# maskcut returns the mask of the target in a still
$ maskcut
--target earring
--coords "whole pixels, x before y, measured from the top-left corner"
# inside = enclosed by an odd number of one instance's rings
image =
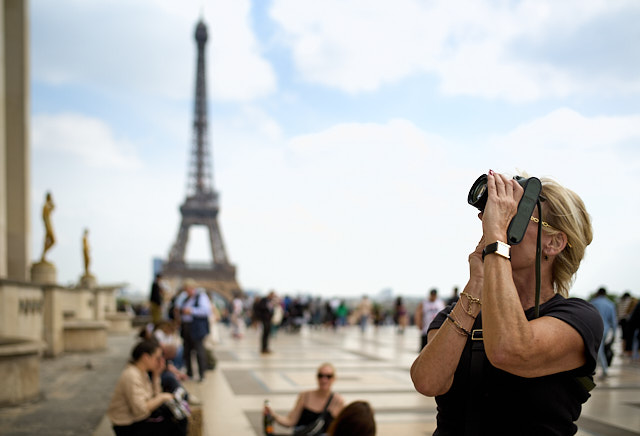
[[[545,255],[544,258],[545,261],[549,260],[548,259],[548,255]]]

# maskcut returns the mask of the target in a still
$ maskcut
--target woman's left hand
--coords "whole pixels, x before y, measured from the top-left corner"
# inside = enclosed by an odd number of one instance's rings
[[[484,238],[486,243],[490,244],[498,240],[506,242],[507,230],[510,223],[517,211],[518,204],[523,194],[523,189],[516,180],[509,178],[504,175],[496,173],[490,170],[487,176],[488,199],[482,217]]]

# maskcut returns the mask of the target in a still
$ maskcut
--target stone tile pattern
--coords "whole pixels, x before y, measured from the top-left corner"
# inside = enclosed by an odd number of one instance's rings
[[[205,405],[205,434],[262,435],[262,405],[266,398],[280,414],[292,409],[299,391],[313,388],[316,384],[315,376],[317,367],[324,361],[332,362],[337,370],[337,378],[333,389],[344,396],[347,403],[356,400],[368,400],[374,409],[379,436],[403,434],[431,435],[435,428],[436,405],[433,399],[422,396],[414,390],[409,373],[410,366],[417,354],[419,339],[417,329],[409,329],[399,336],[392,327],[369,328],[364,334],[354,326],[339,330],[303,328],[299,333],[278,332],[271,342],[273,353],[265,356],[259,353],[259,332],[249,329],[243,340],[232,339],[224,326],[220,326],[220,341],[214,345],[218,366],[198,388]],[[640,415],[637,402],[640,397],[640,366],[622,363],[619,358],[608,380],[599,382],[578,423],[578,436],[640,436]],[[276,426],[278,434],[286,434],[288,429]]]

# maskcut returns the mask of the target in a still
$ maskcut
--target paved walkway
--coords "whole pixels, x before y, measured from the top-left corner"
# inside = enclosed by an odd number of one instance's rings
[[[333,388],[343,394],[347,402],[362,399],[370,402],[374,409],[379,436],[418,435],[431,435],[435,427],[435,401],[416,393],[410,380],[409,368],[415,358],[419,342],[416,328],[407,330],[404,335],[397,335],[392,327],[370,328],[364,335],[355,326],[338,331],[303,329],[300,333],[292,334],[280,332],[272,342],[273,354],[265,356],[258,353],[258,333],[250,329],[243,340],[232,340],[224,329],[216,347],[216,355],[219,360],[218,368],[209,374],[205,382],[197,387],[205,406],[205,435],[210,436],[221,434],[261,435],[261,411],[264,399],[269,398],[272,406],[279,412],[285,413],[293,406],[298,392],[315,386],[316,367],[323,361],[331,361],[337,367],[337,379]],[[600,382],[585,406],[579,422],[579,436],[640,436],[640,366],[625,364],[616,356],[609,379]]]
[[[5,436],[45,435],[50,436],[90,436],[104,415],[116,382],[134,344],[134,332],[129,335],[109,335],[107,343],[107,349],[99,352],[87,353],[64,353],[58,357],[42,359],[40,363],[40,380],[41,398],[37,401],[16,407],[0,408],[0,435]]]
[[[187,388],[203,401],[205,436],[226,435],[252,436],[261,434],[261,412],[264,400],[268,398],[276,411],[285,413],[292,407],[299,391],[314,387],[317,366],[324,361],[333,362],[337,369],[337,379],[334,388],[342,394],[347,402],[364,399],[374,407],[379,436],[431,435],[435,426],[435,401],[415,392],[409,377],[409,368],[415,357],[419,342],[416,328],[407,330],[404,335],[397,335],[392,328],[369,329],[364,335],[355,326],[338,331],[304,329],[296,334],[281,332],[272,341],[273,354],[263,356],[258,351],[259,336],[255,330],[248,330],[245,339],[233,340],[224,326],[220,328],[220,340],[214,347],[219,366],[208,373],[204,383],[187,382]],[[41,381],[44,401],[15,408],[0,409],[0,435],[12,436],[38,434],[56,435],[113,436],[110,426],[104,415],[115,382],[126,360],[133,341],[133,335],[110,337],[108,351],[91,354],[66,354],[58,358],[43,360]],[[626,363],[617,355],[609,379],[598,383],[579,420],[579,436],[640,436],[640,366]]]

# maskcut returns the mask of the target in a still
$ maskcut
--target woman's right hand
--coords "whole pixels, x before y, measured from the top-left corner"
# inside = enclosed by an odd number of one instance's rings
[[[162,398],[163,403],[166,402],[172,401],[175,398],[173,394],[168,392],[163,392],[158,395]]]

